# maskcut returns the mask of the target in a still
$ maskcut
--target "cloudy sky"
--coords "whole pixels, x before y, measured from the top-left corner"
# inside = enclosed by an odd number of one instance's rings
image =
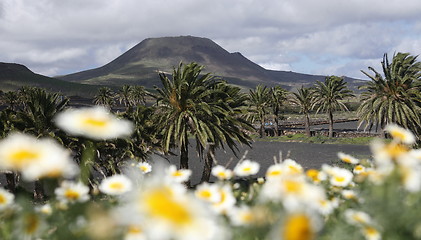
[[[380,70],[380,62],[384,53],[388,53],[390,57],[396,52],[408,52],[414,55],[421,54],[421,0],[240,0],[52,0],[0,0],[0,62],[14,62],[24,64],[35,72],[50,76],[72,73],[104,65],[146,38],[155,37],[189,35],[209,38],[230,52],[240,52],[249,59],[268,69],[293,71],[302,73],[346,76],[364,78],[360,70],[366,70],[369,65]]]

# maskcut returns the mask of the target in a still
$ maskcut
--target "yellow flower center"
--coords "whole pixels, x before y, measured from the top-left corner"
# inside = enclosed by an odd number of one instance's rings
[[[37,161],[40,156],[40,154],[39,153],[32,150],[23,149],[18,151],[17,151],[10,154],[10,158],[11,162],[16,166],[14,167],[20,168],[24,167],[29,163],[33,161]]]
[[[140,169],[144,172],[148,171],[149,168],[146,166],[140,166]]]
[[[391,132],[390,130],[390,135],[395,139],[397,139],[403,141],[406,139],[406,134],[400,131],[396,130],[392,130]]]
[[[395,144],[393,143],[386,146],[386,150],[390,157],[391,156],[392,158],[396,158],[401,155],[408,152],[409,151],[408,147],[405,146],[401,144]]]
[[[281,239],[290,240],[310,240],[315,238],[315,234],[311,224],[310,219],[305,215],[301,214],[297,214],[291,216],[287,219],[283,228],[283,233],[282,231],[283,238]]]
[[[183,176],[183,173],[180,171],[176,171],[172,173],[172,176],[177,177]]]
[[[79,192],[73,190],[73,189],[70,189],[66,190],[66,191],[64,195],[67,199],[74,200],[75,200],[79,199],[80,195]]]
[[[2,205],[6,203],[7,203],[6,197],[2,194],[0,194],[0,205]]]
[[[272,170],[274,171],[270,171],[268,174],[268,176],[277,176],[281,175],[282,171],[280,170]]]
[[[355,214],[351,217],[357,222],[362,223],[366,223],[366,219],[359,214]]]
[[[227,176],[225,172],[223,171],[219,172],[218,171],[217,176],[219,176],[221,178],[226,178]]]
[[[151,191],[145,195],[144,202],[147,208],[146,210],[149,216],[161,219],[175,225],[188,225],[192,222],[192,218],[191,214],[187,208],[189,206],[184,203],[177,200],[173,195],[171,189],[163,187]]]
[[[301,182],[290,180],[285,180],[283,183],[286,191],[290,193],[298,193],[302,191],[303,185]]]
[[[141,228],[140,227],[131,225],[131,226],[128,227],[128,233],[131,234],[141,234],[143,232]]]
[[[122,190],[124,188],[124,184],[123,184],[120,182],[112,182],[114,183],[110,183],[109,186],[111,189],[118,190]]]
[[[212,195],[210,191],[208,190],[203,190],[201,191],[200,191],[198,195],[199,195],[200,198],[209,199]]]
[[[336,176],[334,177],[335,181],[340,182],[344,182],[345,181],[345,177],[340,176]]]
[[[378,231],[375,229],[371,227],[366,227],[364,230],[365,234],[368,236],[373,236],[378,234]]]
[[[358,171],[361,171],[365,168],[361,165],[357,165],[354,169]]]
[[[29,214],[29,215],[25,217],[24,224],[24,229],[27,234],[31,235],[35,233],[38,228],[40,222],[38,217],[34,214]]]
[[[244,167],[243,170],[245,172],[250,172],[251,171],[251,167]]]
[[[317,181],[318,179],[319,171],[315,169],[309,169],[308,171],[307,169],[306,175],[314,181]]]
[[[247,213],[243,213],[241,217],[241,220],[245,223],[251,223],[253,220],[253,215],[249,212],[245,212]]]
[[[83,124],[88,127],[105,127],[108,123],[108,121],[103,119],[101,119],[87,118],[83,120]]]
[[[344,157],[343,156],[342,161],[349,163],[351,163],[351,159],[348,157]]]

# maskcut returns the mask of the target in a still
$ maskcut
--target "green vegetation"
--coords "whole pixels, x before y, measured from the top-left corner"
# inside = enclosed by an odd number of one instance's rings
[[[195,63],[185,65],[181,64],[173,70],[172,79],[167,77],[166,73],[159,73],[162,82],[163,88],[156,87],[157,92],[156,96],[157,110],[155,113],[160,127],[159,131],[162,135],[162,146],[165,152],[169,152],[172,147],[177,146],[180,150],[180,167],[183,169],[189,169],[188,151],[189,147],[189,136],[193,136],[196,143],[196,150],[200,156],[203,156],[203,151],[209,146],[209,154],[207,162],[207,166],[204,170],[204,175],[210,176],[212,159],[211,158],[216,148],[222,147],[225,142],[234,152],[237,142],[249,144],[249,137],[244,130],[248,123],[241,120],[238,116],[239,112],[235,109],[244,105],[244,99],[239,93],[239,89],[228,87],[225,82],[209,74],[201,75],[203,67]]]
[[[310,126],[310,122],[309,115],[312,108],[314,104],[313,91],[312,92],[310,88],[307,88],[301,87],[298,91],[297,93],[292,93],[293,95],[293,99],[292,97],[291,102],[299,106],[300,112],[300,113],[304,114],[304,123],[307,137],[311,137]]]
[[[317,112],[321,111],[327,113],[329,118],[329,137],[333,137],[333,112],[338,109],[344,110],[348,110],[345,104],[341,101],[349,97],[353,97],[352,91],[347,88],[346,83],[343,78],[338,77],[334,76],[327,76],[324,82],[317,81],[313,91],[314,91],[314,98],[313,109],[315,106]]]
[[[372,80],[360,88],[365,91],[362,94],[362,103],[358,110],[361,121],[365,121],[369,127],[375,126],[384,129],[384,126],[390,123],[396,123],[421,135],[421,62],[417,62],[417,56],[412,56],[408,53],[397,53],[393,58],[390,64],[386,53],[384,56],[382,63],[383,76],[373,68],[369,66],[369,70],[373,71],[374,76],[362,71],[368,77]]]
[[[373,141],[377,137],[341,137],[331,138],[327,136],[321,135],[313,136],[309,137],[302,133],[293,134],[285,135],[274,137],[267,137],[262,139],[258,138],[253,138],[257,141],[283,142],[300,142],[307,143],[328,144],[348,144],[363,145],[367,145]]]
[[[173,69],[172,77],[159,72],[163,88],[156,87],[156,93],[147,93],[144,88],[127,85],[116,91],[106,87],[100,88],[94,102],[111,108],[118,100],[126,109],[114,115],[108,108],[100,107],[82,109],[75,115],[76,110],[68,110],[68,98],[39,88],[27,87],[2,94],[0,100],[8,107],[0,112],[0,157],[0,169],[6,171],[7,190],[0,188],[0,239],[122,239],[132,234],[151,236],[157,240],[162,231],[166,231],[163,239],[223,239],[209,234],[227,231],[232,239],[314,239],[318,236],[322,239],[420,239],[421,163],[420,151],[412,148],[419,139],[408,130],[395,125],[385,127],[392,139],[378,142],[372,149],[372,156],[350,156],[344,153],[338,153],[340,167],[324,165],[321,170],[311,169],[305,172],[303,167],[293,160],[276,159],[276,163],[268,168],[264,179],[251,180],[259,171],[259,163],[243,159],[231,170],[219,165],[220,174],[212,174],[218,179],[216,184],[207,183],[197,186],[195,190],[183,189],[182,183],[188,182],[190,172],[188,155],[190,140],[195,141],[199,160],[204,160],[203,182],[209,181],[216,149],[227,146],[236,154],[237,144],[251,145],[253,133],[256,141],[289,141],[332,144],[369,144],[373,137],[332,138],[332,126],[328,137],[320,135],[310,137],[302,133],[264,138],[264,124],[269,118],[277,122],[288,106],[304,114],[306,123],[312,111],[323,111],[332,125],[335,110],[347,108],[345,98],[352,96],[341,77],[330,76],[312,88],[302,88],[293,94],[292,106],[288,101],[287,92],[281,88],[270,88],[260,85],[247,94],[211,74],[201,74],[203,67],[193,62]],[[364,120],[381,125],[394,121],[419,130],[420,102],[420,65],[409,55],[396,54],[396,61],[389,66],[386,55],[383,64],[385,79],[376,73],[363,96],[363,104],[359,112]],[[180,170],[173,166],[161,166],[148,175],[147,158],[154,153],[170,154],[176,147],[180,152]],[[34,182],[35,192],[33,198],[17,184],[20,178]],[[147,94],[156,100],[152,106],[144,106]],[[93,170],[103,176],[99,178],[90,177]],[[134,190],[122,200],[116,195],[129,193]],[[252,123],[260,129],[259,136]],[[60,120],[54,117],[59,114],[64,117]]]

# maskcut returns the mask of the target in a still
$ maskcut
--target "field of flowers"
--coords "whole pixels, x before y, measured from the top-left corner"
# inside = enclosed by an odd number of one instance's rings
[[[253,176],[259,171],[259,163],[244,158],[232,169],[218,165],[213,168],[212,173],[219,181],[212,183],[203,183],[192,189],[186,188],[184,182],[188,181],[192,171],[157,161],[141,162],[127,160],[120,174],[105,178],[97,185],[88,184],[91,177],[89,156],[95,152],[94,145],[87,144],[80,166],[74,162],[68,149],[51,139],[38,139],[34,136],[21,133],[13,133],[0,141],[0,169],[4,171],[14,171],[19,173],[23,180],[30,182],[42,179],[49,197],[48,201],[38,202],[24,194],[13,194],[0,187],[0,239],[123,239],[127,240],[144,239],[184,239],[188,240],[207,239],[242,239],[246,240],[269,239],[298,240],[323,239],[421,239],[421,149],[412,149],[417,139],[411,132],[396,125],[388,125],[386,130],[393,139],[389,142],[376,141],[372,143],[372,159],[357,159],[345,153],[338,153],[338,158],[344,162],[344,168],[326,165],[319,169],[306,170],[292,159],[277,159],[276,163],[268,168],[265,177],[254,180]],[[96,107],[91,109],[68,110],[58,114],[56,124],[71,136],[83,137],[92,141],[130,136],[133,127],[131,122],[116,117],[103,108]]]

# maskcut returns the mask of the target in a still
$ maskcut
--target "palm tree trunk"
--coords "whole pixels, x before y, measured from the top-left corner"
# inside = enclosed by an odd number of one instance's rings
[[[309,137],[311,137],[310,124],[309,116],[307,112],[305,115],[305,127],[306,135]]]
[[[274,120],[275,124],[274,122],[274,130],[276,138],[278,135],[279,137],[279,131],[278,126],[279,122],[278,113],[276,112]]]
[[[7,172],[5,173],[6,181],[6,187],[11,193],[15,193],[16,189],[16,176],[14,172]]]
[[[188,158],[188,144],[186,143],[181,146],[180,159],[180,168],[183,169],[189,169]]]
[[[204,162],[204,167],[201,179],[201,182],[209,182],[212,168],[213,166],[213,162],[215,151],[216,148],[214,144],[211,144],[207,153],[207,155]]]
[[[328,111],[329,119],[329,137],[332,138],[333,136],[333,123],[334,125],[333,120],[333,115],[332,111]]]
[[[261,116],[261,120],[260,133],[260,138],[263,138],[265,134],[264,123],[265,125],[265,120],[264,116]]]

